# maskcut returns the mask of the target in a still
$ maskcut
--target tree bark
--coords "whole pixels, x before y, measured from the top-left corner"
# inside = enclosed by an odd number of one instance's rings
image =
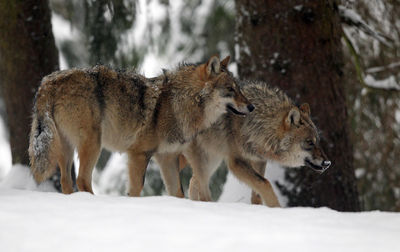
[[[51,14],[47,0],[0,0],[0,83],[2,96],[5,103],[7,115],[7,120],[10,136],[10,141],[13,164],[18,163],[29,165],[28,149],[32,107],[34,95],[42,77],[58,69],[58,52],[56,48],[51,25]]]
[[[312,206],[317,207],[324,206],[343,211],[359,211],[360,207],[354,174],[352,146],[349,137],[345,89],[343,79],[343,60],[341,44],[341,28],[337,8],[337,3],[333,0],[322,1],[318,0],[301,0],[287,1],[265,0],[261,1],[236,0],[237,18],[237,41],[239,45],[239,57],[238,68],[240,77],[263,80],[286,91],[290,97],[299,103],[306,102],[310,104],[313,120],[321,132],[321,144],[333,164],[324,174],[319,175],[308,169],[288,170],[285,176],[287,181],[293,184],[294,188],[280,186],[281,192],[289,198],[288,206]]]

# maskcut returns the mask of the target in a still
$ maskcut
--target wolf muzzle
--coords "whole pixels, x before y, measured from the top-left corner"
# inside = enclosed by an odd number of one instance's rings
[[[315,164],[311,161],[308,159],[305,160],[306,165],[313,169],[315,171],[321,174],[327,170],[330,166],[331,165],[331,161],[327,160],[323,160],[321,163],[322,164]]]
[[[255,109],[255,106],[252,104],[246,105],[248,106],[243,106],[238,108],[234,108],[236,107],[232,104],[230,102],[226,107],[228,111],[236,115],[243,116],[245,116],[250,113]]]

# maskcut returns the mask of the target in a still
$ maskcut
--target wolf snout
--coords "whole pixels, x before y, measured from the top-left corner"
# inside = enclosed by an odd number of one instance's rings
[[[324,169],[328,169],[330,166],[331,165],[331,161],[328,160],[324,160],[321,165]]]
[[[319,173],[323,173],[324,172],[330,167],[331,163],[332,162],[328,160],[324,160],[321,162],[317,160],[311,160],[308,158],[307,158],[304,160],[306,165],[307,166],[311,168],[315,171]]]
[[[243,116],[247,115],[255,109],[254,105],[250,104],[251,105],[244,105],[237,107],[231,103],[230,103],[226,105],[227,109],[227,110],[236,115]]]

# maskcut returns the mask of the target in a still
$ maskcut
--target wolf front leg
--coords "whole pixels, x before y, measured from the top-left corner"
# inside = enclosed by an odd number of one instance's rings
[[[265,174],[266,162],[251,162],[251,165],[256,172],[262,176]],[[252,189],[251,203],[254,204],[258,204],[258,205],[262,204],[262,200],[259,194],[258,194],[253,190]]]
[[[280,207],[278,200],[272,189],[272,187],[268,180],[267,180],[262,176],[255,171],[251,166],[249,162],[241,158],[233,157],[229,157],[228,162],[228,167],[238,179],[242,181],[252,188],[256,192],[260,195],[265,205],[272,207]]]
[[[180,153],[164,153],[162,154],[155,154],[154,156],[156,160],[160,167],[161,172],[164,184],[169,195],[181,198],[185,197],[184,196],[180,179],[179,174],[180,167],[179,166],[179,161]]]
[[[140,194],[143,188],[145,179],[145,175],[147,167],[148,164],[151,157],[151,154],[144,152],[136,153],[138,152],[131,151],[129,152],[128,153],[128,159],[129,177],[130,185],[129,192],[129,196],[137,197],[141,195]]]
[[[208,181],[209,179],[203,174],[196,174],[195,172],[196,168],[193,168],[193,173],[189,186],[189,198],[193,200],[204,201],[211,201],[211,193],[209,187]]]
[[[189,190],[189,198],[192,200],[211,201],[211,193],[209,187],[209,180],[211,176],[214,171],[212,162],[210,162],[210,155],[206,155],[201,149],[202,148],[192,145],[190,149],[185,150],[184,154],[186,158],[192,169],[192,177],[190,181]]]

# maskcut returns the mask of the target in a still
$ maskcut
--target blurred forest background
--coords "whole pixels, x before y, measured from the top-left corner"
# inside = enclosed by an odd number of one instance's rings
[[[100,63],[119,68],[139,68],[148,78],[161,73],[161,68],[172,68],[182,61],[195,62],[204,61],[212,55],[231,56],[230,70],[238,77],[260,79],[284,89],[296,102],[310,102],[313,119],[321,130],[323,146],[334,164],[324,175],[317,175],[306,169],[287,170],[277,184],[281,195],[286,198],[287,206],[326,206],[345,211],[374,210],[400,211],[400,1],[369,0],[327,1],[313,0],[278,1],[180,0],[173,1],[163,0],[56,0],[26,1],[0,0],[0,81],[2,100],[0,105],[2,118],[7,122],[13,163],[29,164],[26,154],[31,111],[34,92],[42,77],[57,69],[91,66]],[[127,177],[123,157],[103,151],[94,176],[96,187],[104,193],[125,194]],[[146,176],[144,195],[156,195],[165,194],[160,172],[152,162]],[[223,164],[212,179],[211,187],[213,198],[217,200],[222,191],[227,175],[227,169]],[[192,172],[187,168],[181,173],[185,191]]]

